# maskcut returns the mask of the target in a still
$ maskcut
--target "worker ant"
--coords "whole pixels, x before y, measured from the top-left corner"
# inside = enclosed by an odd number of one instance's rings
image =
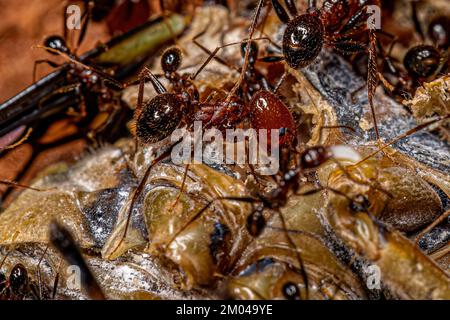
[[[415,92],[417,88],[427,81],[431,81],[439,75],[447,73],[449,69],[448,50],[450,43],[450,17],[444,16],[438,16],[432,19],[428,26],[428,30],[426,34],[423,30],[417,14],[417,2],[411,2],[412,14],[415,30],[423,43],[412,47],[406,52],[402,64],[390,57],[390,52],[395,44],[395,40],[391,45],[390,50],[386,53],[380,45],[379,49],[382,54],[384,63],[384,74],[389,81],[394,84],[393,88],[387,91],[395,96],[399,96],[402,99],[409,99]],[[433,45],[426,44],[428,39]]]

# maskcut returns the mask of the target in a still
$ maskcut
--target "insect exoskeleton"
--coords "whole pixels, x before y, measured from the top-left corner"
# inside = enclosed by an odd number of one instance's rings
[[[380,158],[374,160],[369,159],[357,165],[347,166],[345,170],[336,168],[329,173],[327,180],[328,186],[338,191],[329,193],[329,206],[326,217],[328,222],[339,237],[343,240],[345,244],[365,259],[379,268],[381,273],[381,280],[389,289],[395,295],[401,298],[412,299],[448,299],[450,295],[449,287],[450,279],[447,274],[425,255],[407,238],[398,230],[392,226],[405,231],[414,230],[430,221],[429,216],[435,217],[441,213],[441,203],[432,190],[421,178],[407,170],[395,166],[386,159]]]
[[[295,245],[294,249],[288,240],[277,215],[272,216],[262,234],[251,242],[234,269],[233,274],[228,283],[228,294],[235,299],[283,299],[294,300],[311,299],[316,300],[339,299],[360,299],[365,297],[365,293],[360,283],[347,266],[341,263],[335,255],[326,245],[325,236],[317,217],[314,212],[317,205],[323,201],[321,194],[316,194],[298,198],[296,203],[290,203],[285,209],[284,214],[289,223],[287,231]],[[305,269],[306,279],[303,275],[296,251],[300,254]],[[305,292],[308,285],[308,293]]]
[[[138,204],[144,218],[148,244],[144,251],[156,256],[161,257],[174,272],[174,281],[176,286],[185,289],[212,286],[220,279],[220,275],[226,275],[239,257],[251,238],[246,228],[246,221],[252,205],[230,200],[216,201],[211,205],[207,206],[210,201],[219,197],[236,196],[245,196],[247,192],[242,182],[202,164],[191,164],[181,194],[180,189],[183,183],[184,167],[179,167],[172,164],[162,163],[155,167],[146,182],[147,186],[142,205]],[[103,250],[106,255],[110,254],[113,248],[115,256],[108,258],[113,258],[125,252],[133,244],[135,232],[131,228],[125,239],[123,250],[116,250],[118,238],[113,234]],[[124,231],[118,228],[113,232],[120,237]],[[142,246],[142,242],[137,245]]]

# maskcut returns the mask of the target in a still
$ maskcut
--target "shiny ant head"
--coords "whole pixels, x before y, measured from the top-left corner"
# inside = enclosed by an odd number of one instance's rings
[[[258,237],[264,229],[266,225],[266,221],[264,217],[263,212],[264,206],[258,206],[255,211],[254,211],[248,216],[246,226],[249,233],[254,237]]]
[[[11,271],[9,279],[10,286],[13,292],[16,293],[20,292],[23,287],[27,284],[28,280],[28,274],[26,268],[21,264],[16,264]]]
[[[183,116],[184,102],[176,94],[168,93],[161,93],[154,97],[154,98],[144,105],[143,109],[137,119],[136,133],[139,139],[144,143],[154,143],[162,140],[172,133],[179,125]]]
[[[349,206],[351,211],[355,213],[362,212],[368,212],[369,208],[370,208],[371,204],[367,197],[366,196],[359,194],[361,195],[357,195],[350,203]]]
[[[297,69],[305,67],[314,61],[321,51],[324,41],[324,26],[317,13],[313,12],[308,14],[300,15],[288,22],[283,38],[283,52],[285,60],[291,68]]]
[[[283,295],[287,300],[300,300],[300,291],[298,287],[295,283],[291,282],[288,282],[284,284],[282,289]]]
[[[62,53],[69,53],[69,50],[64,39],[61,36],[55,35],[47,37],[44,41],[44,46],[58,51]],[[48,51],[50,53],[54,55],[58,54],[56,52]]]
[[[316,146],[318,147],[313,147],[306,150],[302,153],[300,163],[302,168],[304,169],[308,169],[315,168],[321,165],[331,158],[332,155],[330,151],[325,147],[321,146]]]
[[[241,45],[241,54],[244,59],[245,57],[248,45],[249,44],[250,44],[249,49],[250,50],[248,58],[248,62],[250,66],[255,64],[257,60],[258,56],[258,53],[259,49],[257,44],[255,41],[252,41],[248,42],[243,42]]]
[[[404,65],[407,70],[413,77],[418,78],[426,78],[434,74],[438,69],[440,65],[441,61],[441,56],[438,50],[432,46],[426,45],[420,45],[412,48],[408,51],[404,59]]]
[[[450,17],[446,16],[440,16],[432,20],[428,28],[428,35],[435,45],[443,49],[447,49],[450,45]]]
[[[175,72],[180,68],[182,61],[182,53],[180,49],[176,47],[171,47],[164,51],[164,52],[161,58],[161,65],[164,72],[164,73],[169,75]]]

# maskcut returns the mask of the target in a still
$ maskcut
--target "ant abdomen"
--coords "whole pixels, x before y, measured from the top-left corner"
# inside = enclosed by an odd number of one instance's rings
[[[162,140],[172,133],[178,126],[183,118],[184,103],[176,94],[168,93],[163,93],[154,97],[154,98],[144,105],[143,109],[138,116],[136,120],[136,136],[144,143],[154,143]]]
[[[432,46],[426,45],[420,45],[410,49],[407,53],[404,59],[404,65],[407,70],[413,77],[418,78],[426,78],[432,76],[437,71],[439,67],[441,62],[441,58],[440,54],[438,50]]]
[[[285,59],[289,66],[296,69],[305,67],[314,61],[321,51],[324,41],[324,26],[317,13],[311,13],[298,16],[290,21],[287,25],[283,38],[283,51]]]
[[[267,141],[269,146],[271,142],[271,129],[275,129],[279,130],[279,144],[282,146],[290,145],[293,141],[296,135],[296,126],[291,113],[285,104],[275,95],[269,91],[261,90],[254,95],[250,104],[250,119],[253,129],[267,129]]]

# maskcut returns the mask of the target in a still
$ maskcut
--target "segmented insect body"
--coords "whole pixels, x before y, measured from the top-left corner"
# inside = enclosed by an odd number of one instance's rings
[[[395,225],[404,230],[414,230],[428,219],[420,214],[427,215],[427,208],[421,204],[440,207],[441,205],[434,192],[420,182],[420,178],[412,174],[401,170],[397,172],[391,169],[379,170],[376,161],[363,163],[354,168],[350,167],[347,174],[338,169],[331,173],[328,180],[328,185],[343,193],[330,193],[329,207],[327,218],[337,235],[351,248],[361,256],[381,269],[381,281],[397,296],[407,299],[449,299],[450,277],[403,235],[391,226]],[[401,209],[414,204],[416,197],[422,199],[420,204],[415,202],[415,208],[404,213]],[[355,183],[355,179],[349,180],[348,173],[358,180],[363,184]],[[395,181],[388,182],[387,177]],[[399,196],[403,195],[400,202]],[[408,188],[403,187],[407,184]]]

